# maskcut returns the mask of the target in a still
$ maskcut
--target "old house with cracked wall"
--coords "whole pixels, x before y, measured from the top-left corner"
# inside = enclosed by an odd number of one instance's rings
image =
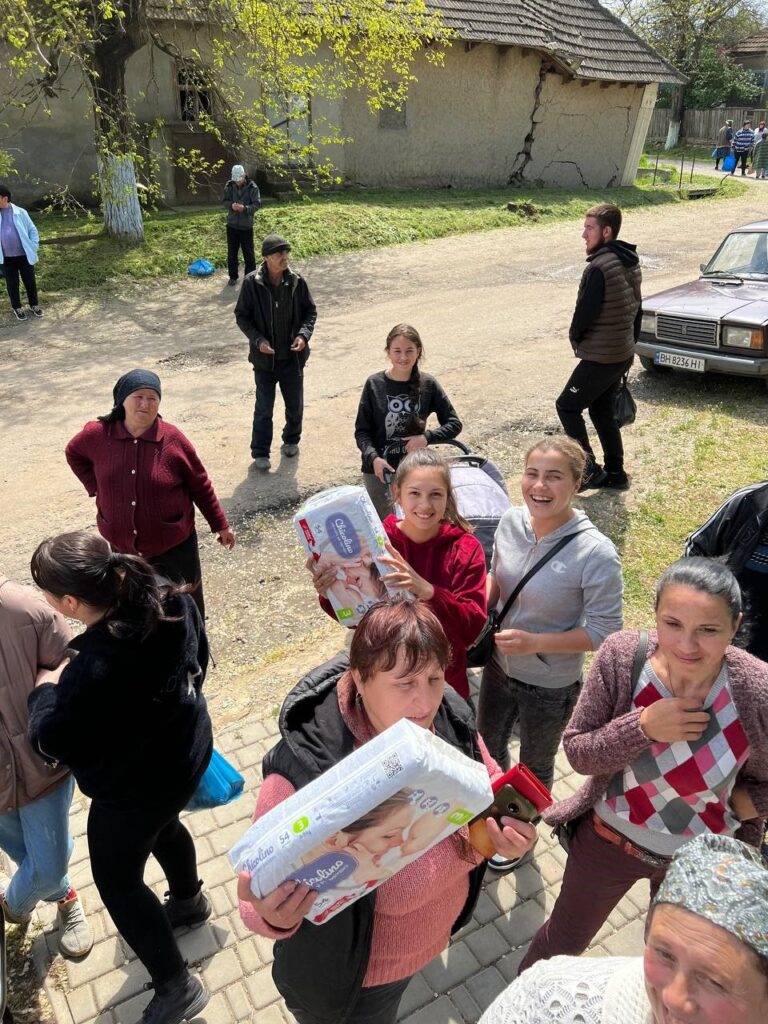
[[[684,77],[594,0],[425,0],[440,11],[455,37],[442,66],[433,66],[422,56],[415,63],[416,78],[403,109],[370,114],[362,95],[347,95],[329,107],[320,102],[285,125],[294,134],[312,133],[312,118],[329,117],[351,141],[329,152],[343,181],[371,187],[504,187],[527,183],[566,186],[608,187],[633,183],[655,101],[658,84],[685,82]],[[31,202],[56,184],[66,184],[80,198],[90,195],[95,158],[85,99],[74,80],[51,105],[49,115],[25,111],[21,123],[6,128],[19,173],[15,190],[20,202]],[[129,61],[127,81],[140,120],[163,119],[162,139],[172,147],[185,145],[225,161],[220,178],[193,196],[187,189],[183,172],[162,158],[158,172],[168,201],[217,200],[232,159],[243,155],[226,153],[215,139],[195,127],[193,105],[210,105],[215,117],[216,97],[191,88],[179,60],[146,46]],[[180,54],[205,47],[198,28],[178,16],[165,28]],[[258,154],[253,155],[247,170],[258,172]],[[158,20],[162,20],[165,0],[157,0]],[[249,80],[247,88],[255,97],[259,83]]]

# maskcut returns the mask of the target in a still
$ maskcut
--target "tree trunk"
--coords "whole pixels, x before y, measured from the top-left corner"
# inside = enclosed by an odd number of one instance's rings
[[[143,217],[137,193],[134,162],[130,155],[118,155],[104,154],[98,158],[98,170],[105,227],[109,236],[119,240],[136,244],[144,241]]]
[[[137,244],[144,241],[143,218],[137,192],[135,170],[135,122],[129,107],[125,85],[125,72],[128,59],[146,43],[146,32],[139,17],[139,7],[128,4],[124,19],[110,18],[102,26],[102,35],[94,51],[91,80],[94,102],[96,143],[98,158],[98,172],[104,220],[108,235],[121,241]]]
[[[670,119],[667,137],[664,148],[668,150],[672,149],[678,144],[681,132],[682,123],[685,110],[685,98],[686,86],[676,86],[672,95],[672,104],[670,112]]]

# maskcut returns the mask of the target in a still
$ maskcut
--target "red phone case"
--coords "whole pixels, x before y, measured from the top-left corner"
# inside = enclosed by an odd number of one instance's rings
[[[492,784],[492,789],[495,794],[505,785],[512,785],[518,792],[532,803],[540,814],[554,803],[551,794],[533,773],[524,765],[518,764],[498,778]]]

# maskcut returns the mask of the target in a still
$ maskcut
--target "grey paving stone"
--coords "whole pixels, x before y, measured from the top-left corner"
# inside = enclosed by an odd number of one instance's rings
[[[527,900],[539,893],[544,889],[544,883],[540,872],[534,861],[523,865],[514,872],[510,872],[507,876],[509,879],[514,881],[515,888],[518,899],[523,900]]]
[[[240,982],[230,986],[225,990],[226,998],[231,1008],[234,1020],[239,1021],[248,1020],[252,1013],[252,1009],[249,995],[243,982]]]
[[[121,944],[117,938],[109,938],[95,945],[87,956],[79,960],[66,960],[66,970],[70,989],[74,989],[78,986],[88,984],[97,978],[107,974],[115,968],[124,964],[126,959]]]
[[[436,996],[420,973],[413,977],[401,1000],[397,1020],[401,1020],[432,1001]]]
[[[518,949],[511,952],[500,958],[495,964],[496,967],[505,979],[507,983],[511,983],[517,975],[519,965],[528,948],[528,943]]]
[[[117,968],[98,978],[93,983],[93,987],[97,1005],[103,1008],[113,1007],[125,1001],[142,992],[144,983],[149,980],[146,970],[137,959],[133,962]],[[120,1024],[133,1024],[129,1021]]]
[[[200,927],[183,932],[176,933],[177,942],[183,957],[188,960],[190,964],[195,964],[214,956],[220,949],[213,927],[209,922]]]
[[[235,1016],[224,992],[219,992],[212,995],[208,1004],[200,1014],[194,1018],[195,1024],[233,1024],[239,1019]]]
[[[246,986],[255,1009],[260,1010],[279,999],[279,994],[273,983],[270,969],[265,967],[245,979]]]
[[[243,972],[236,953],[232,948],[218,953],[203,967],[202,972],[203,981],[211,992],[216,992],[240,980]]]
[[[466,983],[467,988],[480,1009],[484,1011],[502,990],[506,989],[507,983],[499,971],[494,967],[488,967],[469,978]]]
[[[479,970],[479,964],[477,960],[468,948],[462,941],[452,945],[427,965],[422,972],[424,979],[435,993],[445,993],[467,979]]]
[[[148,1004],[154,994],[150,991],[146,991],[122,1003],[113,1010],[113,1015],[117,1024],[139,1024],[144,1007]]]
[[[514,948],[529,942],[544,921],[546,916],[540,905],[534,901],[530,900],[516,906],[507,914],[497,919],[495,925],[507,941],[509,947]]]
[[[612,956],[637,956],[642,954],[644,943],[644,922],[639,919],[628,923],[625,927],[604,939],[602,943]]]
[[[97,1016],[98,1010],[93,991],[89,985],[82,985],[74,991],[67,993],[66,999],[74,1024],[89,1024]]]
[[[403,1020],[405,1024],[465,1024],[464,1019],[452,1002],[447,996],[444,995]]]
[[[495,901],[483,890],[480,894],[477,904],[473,913],[473,918],[482,925],[486,924],[498,916],[499,912],[499,908]]]
[[[509,945],[507,940],[491,922],[467,937],[465,941],[467,946],[482,966],[487,966],[493,963],[508,951]]]
[[[469,991],[465,984],[453,990],[450,994],[451,1001],[463,1019],[470,1024],[476,1024],[481,1014],[481,1010]]]

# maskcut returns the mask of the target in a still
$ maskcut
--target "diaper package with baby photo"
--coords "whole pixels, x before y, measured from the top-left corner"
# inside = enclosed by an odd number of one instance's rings
[[[381,577],[392,569],[377,559],[386,554],[384,529],[369,497],[361,486],[343,486],[325,490],[312,497],[294,516],[294,525],[305,548],[315,563],[315,571],[327,568],[335,568],[336,580],[329,588],[326,595],[332,606],[339,622],[348,627],[355,627],[369,607],[387,596],[388,590]],[[393,589],[390,593],[402,593]]]
[[[437,736],[403,719],[365,744],[256,821],[228,853],[234,868],[251,874],[251,891],[261,899],[287,879],[305,883],[319,893],[305,918],[318,925],[325,922],[471,820],[492,802],[493,796],[486,766],[463,755]]]

